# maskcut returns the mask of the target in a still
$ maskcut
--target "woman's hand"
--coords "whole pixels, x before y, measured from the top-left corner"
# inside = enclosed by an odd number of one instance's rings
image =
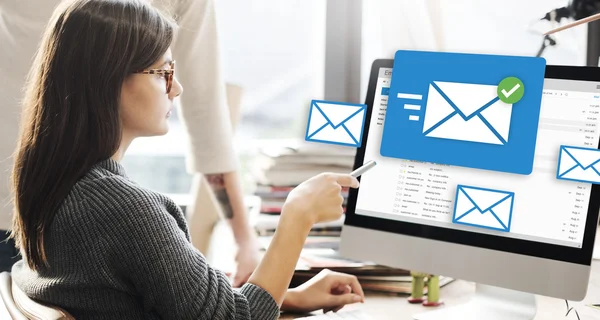
[[[335,272],[325,269],[305,283],[296,288],[288,290],[281,308],[284,311],[305,313],[323,309],[323,312],[327,312],[332,311],[336,312],[348,304],[360,302],[364,302],[364,293],[356,277],[351,275]]]
[[[282,212],[296,215],[293,220],[300,218],[304,221],[308,222],[311,226],[316,223],[323,222],[334,221],[340,218],[343,213],[342,203],[344,199],[341,193],[343,187],[350,187],[357,188],[359,184],[358,180],[354,177],[348,174],[326,173],[322,173],[311,178],[303,182],[292,190],[289,194],[284,205]]]
[[[343,212],[342,204],[343,200],[341,193],[342,187],[358,187],[358,180],[348,174],[323,173],[304,181],[290,192],[282,208],[282,212],[273,238],[261,262],[250,278],[248,282],[261,287],[271,295],[278,305],[283,305],[283,301],[288,291],[288,287],[304,243],[314,223],[336,220],[342,216]],[[324,292],[324,288],[329,280],[325,279],[320,281],[312,280],[310,287],[310,291]],[[318,307],[317,302],[311,302],[304,298],[305,294],[300,294],[301,301],[309,301],[298,305],[302,307]],[[332,287],[328,294],[322,293],[321,298],[338,293]],[[309,290],[304,286],[300,293]],[[330,300],[330,304],[336,301]],[[342,302],[337,300],[337,304]]]

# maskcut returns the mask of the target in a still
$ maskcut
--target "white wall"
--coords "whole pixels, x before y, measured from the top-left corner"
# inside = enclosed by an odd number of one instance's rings
[[[553,25],[538,20],[548,11],[566,5],[568,0],[512,0],[494,1],[484,0],[363,0],[364,11],[363,16],[362,87],[363,101],[366,91],[371,63],[375,58],[393,58],[394,52],[399,49],[430,50],[456,52],[483,53],[532,56],[536,54],[541,45],[543,38],[540,32],[551,29]],[[572,65],[585,65],[587,29],[584,25],[555,34],[557,45],[546,49],[544,56],[549,64]]]
[[[449,51],[457,51],[525,55],[535,55],[542,42],[542,35],[529,30],[533,21],[539,32],[551,29],[552,25],[547,22],[538,22],[539,18],[552,9],[566,5],[567,0],[517,0],[489,1],[466,0],[450,1],[442,1],[441,9],[444,29],[445,49]],[[555,34],[557,45],[546,49],[544,56],[549,64],[584,65],[586,56],[586,45],[587,29],[585,25]]]
[[[289,115],[290,110],[297,110],[313,97],[323,95],[323,74],[325,22],[325,2],[320,0],[218,0],[216,4],[217,19],[223,70],[226,81],[244,87],[243,113],[256,113]]]

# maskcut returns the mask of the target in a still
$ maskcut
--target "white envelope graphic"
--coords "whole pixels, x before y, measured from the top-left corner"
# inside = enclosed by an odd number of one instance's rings
[[[557,179],[600,184],[600,150],[596,149],[568,146],[561,146],[558,163]]]
[[[514,198],[514,193],[505,191],[458,185],[454,209],[453,223],[462,224],[484,228],[508,232],[510,229]]]
[[[430,84],[427,99],[423,130],[424,135],[431,137],[502,145],[508,142],[512,110],[512,104],[507,104],[499,100],[497,93],[497,86],[489,85],[435,81]]]
[[[360,147],[362,139],[363,128],[366,114],[366,105],[362,104],[353,104],[334,102],[313,100],[310,109],[305,141],[321,142],[356,147]]]

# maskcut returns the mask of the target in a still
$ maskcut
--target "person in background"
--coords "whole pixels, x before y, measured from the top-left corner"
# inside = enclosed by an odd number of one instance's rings
[[[238,164],[234,151],[230,120],[225,94],[225,86],[219,66],[218,44],[214,0],[185,1],[181,0],[154,0],[153,5],[177,17],[180,29],[172,47],[174,59],[183,67],[177,71],[179,78],[189,89],[177,106],[191,143],[190,152],[187,156],[187,170],[194,174],[194,180],[201,179],[202,173],[210,183],[232,229],[238,248],[236,257],[237,267],[233,277],[233,286],[242,286],[259,263],[258,242],[255,234],[249,225],[237,170]],[[3,98],[3,115],[0,120],[0,271],[9,271],[13,263],[20,258],[13,240],[7,238],[12,218],[13,204],[10,198],[9,175],[12,168],[12,154],[16,145],[20,112],[20,104],[24,82],[42,33],[53,10],[60,1],[54,0],[0,1],[0,71],[5,76],[1,77],[0,94]]]
[[[31,298],[44,304],[62,308],[79,319],[277,319],[281,310],[299,311],[338,310],[347,304],[364,301],[364,292],[355,276],[325,270],[298,288],[288,289],[294,270],[307,235],[315,223],[338,220],[342,215],[342,187],[358,188],[358,180],[349,174],[323,173],[308,179],[291,191],[283,207],[279,223],[268,250],[246,283],[235,291],[224,273],[211,267],[203,256],[192,244],[183,211],[170,198],[140,186],[128,177],[120,162],[134,138],[167,134],[175,98],[184,92],[176,76],[175,62],[171,48],[178,29],[175,23],[143,0],[71,0],[60,3],[47,25],[29,74],[23,102],[23,114],[11,178],[16,208],[11,234],[24,258],[14,264],[11,271],[14,284]]]
[[[259,243],[255,232],[250,226],[238,171],[239,165],[237,156],[234,150],[232,126],[226,99],[225,84],[220,66],[218,34],[214,0],[197,0],[193,1],[177,0],[154,0],[153,5],[175,17],[179,26],[179,31],[172,47],[173,57],[182,67],[177,70],[179,80],[187,89],[186,94],[181,96],[178,110],[188,134],[190,145],[190,152],[186,158],[187,171],[193,175],[192,196],[196,198],[200,179],[204,176],[211,186],[220,205],[225,218],[231,227],[238,249],[235,258],[237,267],[232,277],[234,287],[243,285],[259,263]],[[195,208],[186,214],[201,214],[202,208]],[[198,202],[192,198],[192,203]]]

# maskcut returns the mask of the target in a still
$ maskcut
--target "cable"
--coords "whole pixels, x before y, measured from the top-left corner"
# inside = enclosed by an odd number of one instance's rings
[[[578,320],[581,320],[578,313],[576,309],[573,308],[575,307],[569,307],[568,301],[566,299],[565,301],[567,308],[567,312],[565,316],[566,318],[572,310],[573,311],[574,311],[576,315]]]
[[[551,36],[547,35],[545,35],[541,46],[536,55],[536,57],[541,57],[545,49],[549,46],[555,46],[556,44],[556,40],[554,40]]]

